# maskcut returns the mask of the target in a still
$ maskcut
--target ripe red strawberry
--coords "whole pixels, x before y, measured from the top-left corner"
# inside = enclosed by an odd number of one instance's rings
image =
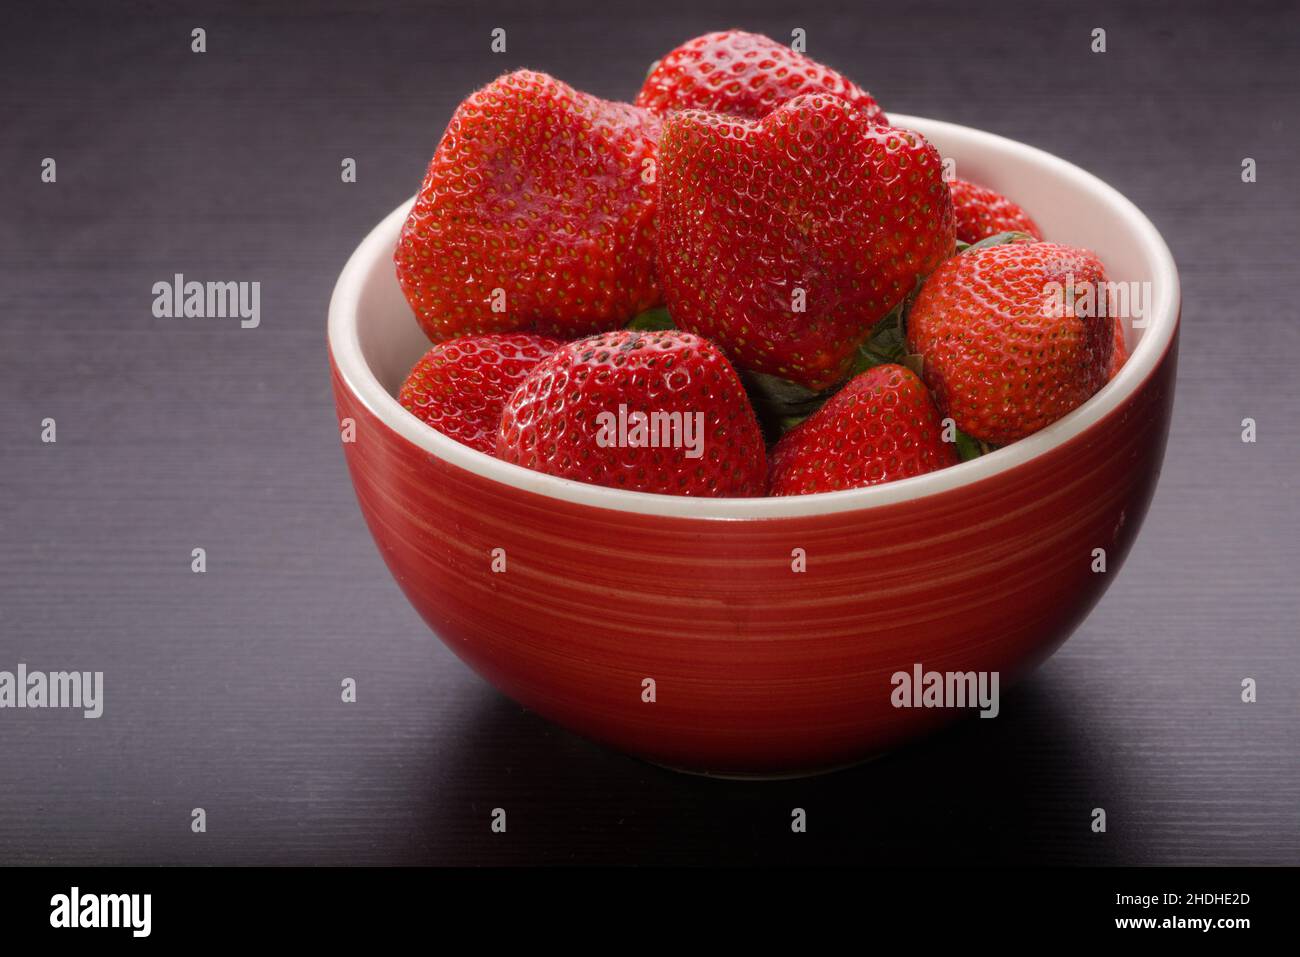
[[[1114,321],[1114,340],[1111,363],[1108,370],[1107,381],[1113,380],[1127,360],[1128,353],[1122,321],[1117,317]]]
[[[739,366],[788,379],[815,390],[827,387],[847,375],[855,349],[873,325],[913,290],[917,279],[935,269],[954,249],[952,207],[938,152],[915,132],[874,125],[840,98],[817,94],[795,98],[757,122],[698,110],[675,113],[666,121],[660,147],[659,273],[671,315],[680,328],[706,336],[722,347]]]
[[[672,110],[703,109],[757,120],[797,95],[820,92],[834,94],[848,101],[873,122],[884,124],[888,121],[878,104],[869,93],[835,71],[767,37],[737,30],[731,30],[699,36],[678,46],[652,67],[635,102],[665,117]]]
[[[508,400],[501,421],[496,455],[506,461],[569,479],[637,491],[712,497],[762,495],[766,476],[765,450],[759,427],[737,374],[719,350],[707,341],[688,333],[617,331],[569,343],[538,364]]]
[[[959,459],[954,442],[943,442],[941,417],[922,381],[905,366],[887,364],[874,367],[854,378],[808,418],[788,431],[771,451],[769,493],[773,495],[793,495],[842,490],[883,483],[934,471],[957,463]]]
[[[959,179],[955,179],[949,183],[955,215],[957,239],[962,242],[972,244],[982,239],[1005,232],[1022,232],[1042,240],[1042,234],[1038,226],[1020,206],[993,190]]]
[[[503,404],[531,369],[563,343],[531,334],[516,333],[463,337],[435,345],[415,364],[402,386],[398,397],[401,404],[428,425],[461,443],[488,454],[494,454]]]
[[[907,317],[907,336],[911,351],[922,355],[924,376],[943,414],[950,416],[967,436],[1002,445],[1034,433],[1082,404],[1105,383],[1114,341],[1112,320],[1094,300],[1106,291],[1103,265],[1091,252],[1053,243],[1025,242],[976,249],[952,257],[925,282]]]
[[[520,71],[504,76],[468,97],[458,108],[436,150],[414,206],[402,230],[395,257],[399,282],[424,331],[434,342],[465,334],[530,330],[569,338],[619,326],[662,300],[654,279],[654,159],[660,123],[657,117],[641,108],[591,97],[544,74]]]

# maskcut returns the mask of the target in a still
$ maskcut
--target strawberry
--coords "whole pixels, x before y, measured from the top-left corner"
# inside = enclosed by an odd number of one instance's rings
[[[1112,321],[1095,299],[1106,294],[1104,268],[1092,252],[1052,243],[1018,242],[972,249],[951,258],[927,279],[906,317],[909,348],[922,356],[924,377],[942,412],[970,437],[1002,445],[1034,433],[1082,404],[1105,383],[1114,341]]]
[[[456,336],[488,332],[536,331],[569,338],[623,325],[630,317],[661,302],[653,274],[654,206],[653,164],[660,123],[648,110],[595,98],[541,73],[519,71],[502,77],[470,96],[457,109],[436,149],[416,201],[403,227],[395,255],[398,280],[424,331],[435,342]]]
[[[766,471],[764,442],[739,377],[720,351],[709,342],[694,335],[672,331],[647,332],[623,330],[568,343],[536,365],[504,405],[496,454],[505,461],[569,479],[637,491],[712,497],[762,495]]]
[[[734,30],[706,34],[685,42],[652,66],[635,103],[666,117],[672,110],[701,109],[754,119],[761,118],[781,104],[801,94],[821,92],[837,95],[856,107],[872,122],[885,124],[887,119],[872,95],[833,70],[765,36]]]
[[[1117,316],[1114,321],[1114,336],[1112,357],[1107,376],[1107,381],[1113,380],[1127,360],[1128,354],[1123,324]]]
[[[665,124],[660,146],[659,271],[670,313],[680,328],[703,335],[720,345],[738,365],[820,390],[847,376],[856,346],[877,322],[914,289],[915,283],[954,251],[954,233],[951,203],[938,152],[915,132],[873,125],[867,117],[836,96],[813,94],[788,101],[759,121],[696,110],[674,113]]]
[[[463,337],[435,345],[416,363],[401,387],[398,400],[407,410],[435,429],[461,443],[488,454],[494,454],[503,404],[530,370],[540,361],[562,345],[559,341],[530,334],[516,333]]]
[[[856,376],[808,418],[788,431],[771,451],[769,494],[776,496],[835,491],[883,483],[930,472],[958,463],[955,443],[942,441],[943,426],[935,405],[921,380],[905,366],[883,363]]]
[[[949,183],[955,215],[957,240],[971,244],[1003,232],[1020,232],[1042,240],[1042,234],[1038,226],[1020,206],[992,190],[957,178]]]

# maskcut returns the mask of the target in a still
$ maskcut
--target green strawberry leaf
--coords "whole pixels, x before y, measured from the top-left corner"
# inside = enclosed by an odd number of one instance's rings
[[[876,323],[860,345],[851,370],[851,377],[881,364],[904,364],[908,353],[906,339],[906,316],[925,279],[919,276],[913,290],[883,318]]]
[[[898,361],[907,352],[902,322],[902,303],[873,327],[860,349],[864,351],[874,353],[885,361]]]
[[[625,328],[634,331],[661,331],[674,329],[675,325],[666,307],[659,307],[642,312],[631,320]]]
[[[979,457],[983,452],[980,443],[960,430],[954,430],[956,450],[961,461],[965,462]]]
[[[1002,245],[1023,242],[1038,242],[1035,238],[1027,233],[1015,231],[1009,231],[987,237],[977,242],[958,249],[957,255],[981,249]],[[959,242],[959,246],[965,245]]]
[[[993,445],[982,440],[975,439],[958,429],[954,429],[956,449],[962,462],[969,461],[996,450],[999,446]]]
[[[859,349],[858,353],[855,357],[851,372],[851,377],[855,377],[863,372],[880,365],[893,363],[897,360],[889,356],[882,355],[867,347],[865,342]]]
[[[770,444],[778,439],[787,431],[804,420],[819,408],[839,388],[839,384],[821,392],[815,392],[794,382],[769,374],[750,371],[741,371],[740,376],[755,412],[766,441]]]

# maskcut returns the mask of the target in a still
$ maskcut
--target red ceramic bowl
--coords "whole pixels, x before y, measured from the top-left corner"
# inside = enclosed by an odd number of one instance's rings
[[[338,416],[355,420],[355,441],[344,446],[358,501],[385,561],[408,598],[442,640],[485,679],[524,706],[581,734],[664,765],[709,773],[771,775],[814,771],[859,761],[969,711],[894,707],[892,674],[915,670],[997,672],[1002,690],[1050,655],[1082,620],[1117,573],[1145,515],[1160,470],[1173,400],[1180,293],[1174,261],[1156,229],[1128,200],[1088,173],[1040,150],[975,130],[919,118],[894,117],[898,124],[920,131],[956,162],[959,175],[1007,193],[1028,209],[1051,239],[1094,249],[1113,281],[1150,282],[1145,321],[1129,324],[1130,359],[1119,375],[1084,406],[1023,442],[939,472],[873,488],[790,498],[706,500],[628,492],[577,483],[522,469],[469,449],[432,430],[402,409],[394,397],[407,370],[428,346],[398,288],[391,259],[407,206],[394,210],[358,247],[339,278],[329,310],[329,339]],[[1092,571],[1097,548],[1106,549],[1106,573]],[[795,548],[806,554],[806,572],[791,570]],[[505,571],[493,571],[493,554],[505,556]]]

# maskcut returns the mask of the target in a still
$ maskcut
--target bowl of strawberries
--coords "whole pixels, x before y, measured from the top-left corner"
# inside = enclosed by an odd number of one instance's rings
[[[335,285],[327,331],[344,451],[359,504],[383,558],[406,596],[444,643],[495,687],[543,717],[615,748],[673,768],[746,777],[809,773],[865,760],[971,711],[995,717],[997,691],[1029,673],[1068,637],[1118,572],[1144,518],[1161,467],[1173,400],[1180,296],[1176,267],[1161,236],[1134,204],[1080,167],[1021,143],[950,123],[886,113],[869,93],[839,73],[765,37],[731,30],[690,40],[655,63],[634,103],[605,102],[544,74],[518,70],[469,95],[452,117],[416,196],[387,216],[358,246]]]

